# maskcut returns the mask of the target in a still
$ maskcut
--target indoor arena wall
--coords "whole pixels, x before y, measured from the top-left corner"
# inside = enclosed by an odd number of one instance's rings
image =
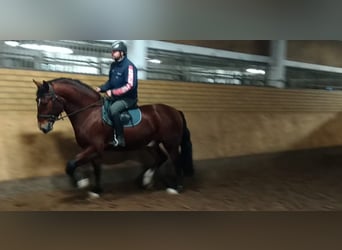
[[[342,92],[336,91],[310,90],[296,90],[241,86],[235,86],[146,80],[139,83],[139,105],[157,103],[165,103],[184,111],[192,137],[194,156],[194,160],[208,159],[305,149],[337,146],[342,144],[342,119],[341,115],[342,105]],[[36,71],[0,69],[0,149],[1,153],[0,172],[0,181],[5,180],[62,174],[66,161],[72,158],[79,150],[75,142],[72,128],[68,119],[56,122],[53,131],[46,135],[39,131],[36,119],[35,86],[31,79],[40,81],[63,77],[78,79],[92,86],[98,86],[106,81],[107,76],[98,76]],[[128,160],[138,160],[140,156],[131,152],[124,157]],[[117,153],[118,161],[124,156]]]

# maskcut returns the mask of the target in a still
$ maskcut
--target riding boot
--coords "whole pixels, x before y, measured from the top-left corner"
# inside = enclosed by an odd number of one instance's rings
[[[120,118],[120,114],[115,114],[117,115],[113,115],[114,129],[115,127],[114,136],[114,145],[117,146],[125,147],[124,131]],[[115,137],[117,139],[117,143],[115,140]],[[115,136],[116,134],[116,137]]]

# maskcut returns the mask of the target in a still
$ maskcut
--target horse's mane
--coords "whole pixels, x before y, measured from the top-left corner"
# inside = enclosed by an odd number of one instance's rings
[[[56,84],[60,83],[74,85],[81,86],[79,87],[84,88],[89,91],[90,91],[99,96],[101,95],[98,93],[90,86],[77,79],[67,78],[58,78],[48,81],[48,83],[56,83]]]

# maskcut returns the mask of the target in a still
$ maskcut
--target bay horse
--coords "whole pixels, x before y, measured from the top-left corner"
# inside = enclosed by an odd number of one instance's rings
[[[119,150],[127,150],[143,148],[149,145],[154,151],[156,159],[155,165],[146,171],[143,179],[143,185],[146,186],[159,166],[169,159],[174,167],[175,177],[175,183],[167,187],[177,193],[183,190],[183,176],[190,176],[194,174],[192,151],[192,144],[188,127],[183,112],[164,104],[158,104],[144,105],[139,107],[141,111],[141,122],[136,126],[124,128],[124,133],[126,144],[125,148],[115,148],[111,143],[113,140],[113,127],[104,122],[102,116],[102,107],[104,98],[90,86],[78,80],[67,78],[59,78],[41,82],[34,80],[33,81],[37,87],[36,99],[37,105],[37,120],[39,128],[45,134],[51,131],[55,122],[63,118],[68,117],[72,125],[77,143],[83,150],[72,159],[67,162],[65,170],[69,176],[74,186],[81,188],[85,184],[84,180],[87,180],[76,171],[79,166],[83,166],[89,163],[93,166],[95,181],[95,185],[90,192],[99,196],[103,190],[101,184],[101,165],[97,159],[101,159],[103,152],[108,149]],[[67,114],[63,117],[62,114],[63,110]]]

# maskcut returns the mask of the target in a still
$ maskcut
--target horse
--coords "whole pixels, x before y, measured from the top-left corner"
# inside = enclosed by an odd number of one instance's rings
[[[170,159],[175,174],[174,183],[168,185],[167,189],[172,193],[180,193],[183,189],[183,182],[184,176],[192,176],[194,172],[191,135],[183,112],[165,104],[153,104],[137,106],[141,113],[141,120],[139,124],[124,128],[124,136],[127,145],[123,148],[112,146],[114,128],[103,120],[103,111],[104,97],[87,84],[76,79],[66,78],[57,78],[52,80],[39,82],[33,79],[33,81],[37,87],[36,97],[37,109],[37,120],[39,129],[45,134],[53,130],[55,122],[67,117],[72,125],[76,141],[82,150],[72,159],[67,162],[65,171],[74,186],[80,188],[89,187],[89,179],[81,175],[77,169],[88,164],[92,165],[95,178],[95,183],[90,192],[98,197],[103,191],[101,180],[101,159],[105,150],[123,151],[148,147],[153,149],[155,163],[143,174],[142,187],[148,186],[156,170],[166,161]],[[64,111],[66,115],[62,115]]]

